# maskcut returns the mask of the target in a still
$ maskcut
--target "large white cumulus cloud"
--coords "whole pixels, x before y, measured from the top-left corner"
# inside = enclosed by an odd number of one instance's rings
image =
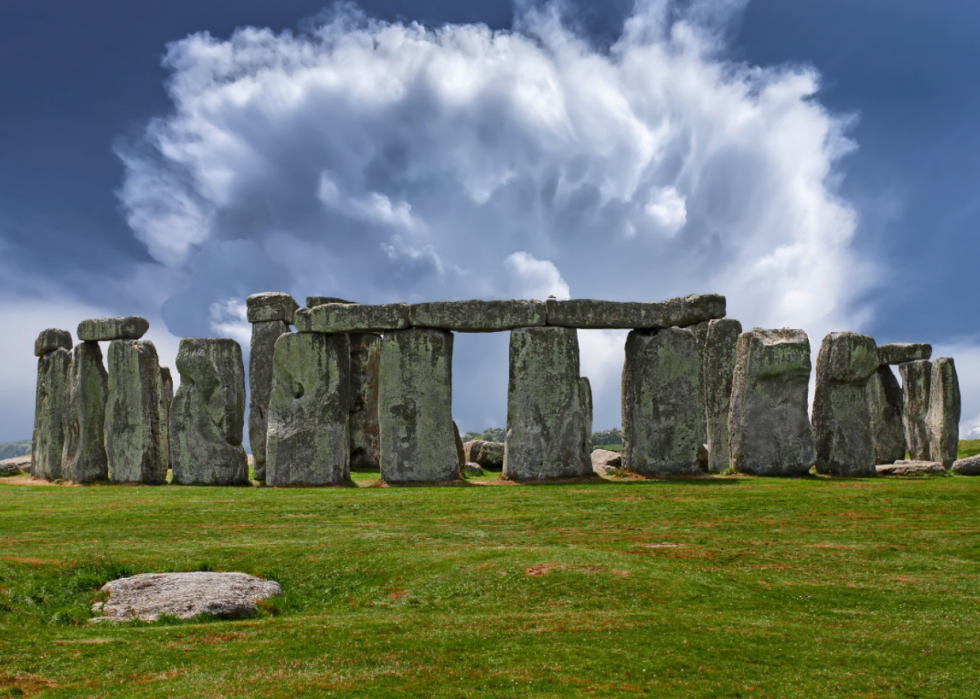
[[[546,295],[647,300],[714,290],[729,296],[729,314],[747,325],[804,327],[815,342],[829,330],[859,329],[866,312],[855,302],[874,276],[852,250],[856,213],[834,193],[840,159],[853,148],[844,135],[848,119],[830,114],[817,102],[818,75],[800,66],[755,67],[728,62],[720,38],[700,19],[727,16],[731,2],[701,2],[691,15],[664,1],[640,4],[609,51],[597,50],[570,30],[551,7],[523,12],[512,31],[493,32],[481,25],[422,26],[375,21],[351,6],[339,6],[319,26],[302,35],[247,28],[222,41],[201,33],[170,45],[167,58],[174,112],[150,123],[143,142],[121,151],[128,172],[120,194],[131,227],[157,260],[176,271],[183,280],[162,312],[175,335],[206,332],[249,293],[271,289],[354,298],[362,302]],[[493,340],[490,357],[470,341],[458,343],[457,364],[492,384],[481,390],[468,380],[456,381],[462,422],[473,430],[480,420],[502,420],[506,386],[505,344]],[[609,347],[622,339],[614,333],[585,340],[583,364],[595,376],[597,429],[618,423],[618,384],[622,355]]]

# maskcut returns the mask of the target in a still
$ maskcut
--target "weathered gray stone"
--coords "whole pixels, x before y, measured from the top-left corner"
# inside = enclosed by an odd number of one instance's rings
[[[579,374],[579,346],[576,329],[561,327],[532,327],[512,330],[510,340],[508,410],[503,477],[514,480],[537,480],[591,476],[589,416],[585,414],[585,406]]]
[[[881,365],[869,380],[865,391],[871,418],[871,428],[876,464],[888,464],[904,459],[906,452],[905,432],[902,418],[903,412],[902,389],[889,365]]]
[[[273,362],[275,345],[279,337],[290,332],[289,324],[284,320],[269,321],[253,323],[250,348],[249,363],[250,398],[248,424],[250,447],[252,452],[255,478],[263,484],[266,480],[266,448],[269,404],[273,379]]]
[[[951,471],[959,475],[968,476],[975,476],[980,475],[980,454],[955,461],[952,466]]]
[[[108,353],[108,383],[109,389],[105,420],[106,443],[109,477],[113,482],[160,484],[165,483],[168,467],[165,432],[168,426],[161,424],[161,400],[162,382],[157,352],[152,342],[144,340],[115,340],[110,343]]]
[[[281,292],[266,292],[250,295],[247,299],[247,319],[249,323],[282,321],[288,324],[293,324],[294,315],[299,306],[297,302],[288,294]]]
[[[708,455],[708,471],[716,473],[724,471],[731,466],[728,422],[738,338],[742,331],[741,323],[733,319],[718,319],[709,322],[702,362]]]
[[[926,420],[929,431],[931,460],[940,463],[947,468],[951,467],[957,457],[959,437],[959,422],[961,415],[961,399],[958,378],[953,359],[942,357],[932,362],[932,374],[930,384],[930,400]]]
[[[384,334],[381,347],[379,405],[381,448],[381,477],[388,483],[433,482],[456,480],[460,478],[460,466],[456,452],[452,415],[452,363],[453,337],[451,332],[435,329],[412,329]]]
[[[808,414],[808,385],[811,368],[809,339],[804,331],[791,329],[769,330],[757,328],[739,335],[737,348],[729,420],[732,465],[740,472],[763,476],[794,476],[806,474],[813,465],[816,457],[814,438]]]
[[[306,298],[306,308],[313,308],[317,306],[333,303],[348,304],[357,304],[354,302],[334,297],[312,296]]]
[[[242,446],[245,405],[244,365],[240,345],[232,339],[185,338],[181,340],[176,362],[181,381],[170,410],[170,441],[173,482],[178,484],[235,485],[248,483],[247,456]]]
[[[932,348],[931,344],[895,343],[878,346],[878,350],[879,362],[883,365],[896,365],[911,361],[924,360],[931,360]]]
[[[456,451],[457,461],[462,472],[462,470],[466,463],[465,454],[463,444],[457,424],[453,421],[454,442]]]
[[[587,377],[580,377],[579,382],[580,396],[582,404],[582,411],[586,421],[585,433],[587,442],[587,448],[591,451],[593,445],[591,443],[591,437],[593,430],[593,399],[590,381]]]
[[[14,475],[30,471],[31,458],[29,455],[10,458],[11,459],[0,460],[0,476],[5,476]]]
[[[149,329],[149,323],[146,319],[136,316],[129,317],[90,319],[81,321],[77,328],[77,335],[80,341],[91,341],[136,340],[142,338]]]
[[[697,442],[699,446],[698,453],[699,470],[708,472],[707,426],[706,397],[706,386],[704,372],[704,363],[706,348],[708,329],[710,321],[706,321],[687,327],[694,334],[698,355],[698,362],[700,366],[698,395],[701,403],[700,410],[701,415],[698,426]]]
[[[310,309],[297,310],[294,320],[297,332],[338,333],[374,333],[407,329],[409,325],[409,305],[404,303],[379,305],[367,305],[330,303]]]
[[[81,342],[74,349],[68,404],[65,440],[62,461],[63,478],[79,483],[89,483],[108,479],[108,460],[105,448],[104,422],[108,392],[108,375],[104,366],[101,348],[97,342]]]
[[[93,604],[93,611],[103,614],[91,621],[128,621],[136,619],[154,621],[164,614],[182,619],[190,619],[200,614],[207,614],[219,617],[243,617],[256,613],[258,601],[281,594],[282,590],[278,583],[235,572],[191,572],[187,573],[153,573],[118,579],[105,584],[100,590],[109,593],[108,601]]]
[[[894,463],[877,465],[876,470],[877,474],[885,476],[895,475],[942,474],[946,472],[946,468],[941,463],[926,461],[901,460]]]
[[[470,300],[464,301],[421,303],[410,306],[409,313],[409,324],[413,327],[440,328],[460,332],[492,332],[509,330],[519,327],[545,326],[548,312],[544,301],[518,300],[494,301]]]
[[[470,462],[469,463],[465,463],[462,470],[465,476],[481,476],[486,475],[486,471],[478,464]]]
[[[71,350],[73,345],[70,332],[58,329],[46,329],[40,333],[35,342],[34,352],[36,357],[41,357],[45,354],[60,349]]]
[[[700,472],[698,456],[704,412],[701,397],[701,363],[695,335],[690,329],[666,328],[658,331],[632,331],[627,338],[622,384],[623,426],[622,467],[636,473],[653,476],[694,475]]]
[[[547,325],[554,326],[599,329],[648,329],[678,326],[686,326],[724,317],[726,310],[726,300],[724,296],[713,294],[687,296],[654,303],[601,301],[585,299],[557,300],[552,298],[547,301]]]
[[[930,389],[932,373],[932,363],[927,360],[917,360],[900,364],[899,368],[902,379],[903,399],[903,419],[906,443],[910,457],[915,461],[931,461],[930,433],[926,419],[930,403]]]
[[[505,443],[480,440],[472,440],[463,444],[464,458],[464,462],[478,463],[481,467],[493,470],[498,470],[502,469],[504,463]]]
[[[824,337],[817,360],[816,381],[812,423],[816,447],[816,468],[819,473],[850,477],[875,475],[875,453],[871,427],[871,416],[866,394],[868,382],[879,366],[876,344],[872,337],[851,332],[833,332]]]
[[[72,355],[69,350],[61,348],[46,351],[38,360],[35,423],[32,446],[31,476],[54,481],[63,477],[62,463],[70,390]]]
[[[379,378],[381,347],[381,336],[374,334],[350,334],[351,409],[350,416],[350,470],[355,471],[379,471],[381,457],[380,448],[380,427],[378,407],[380,384]]]
[[[161,383],[160,408],[162,431],[162,436],[164,440],[164,451],[167,456],[168,466],[171,470],[173,468],[171,455],[170,434],[170,418],[172,405],[174,397],[174,385],[171,370],[167,367],[160,367]]]
[[[329,335],[318,333],[291,333],[280,337],[276,343],[274,358],[274,375],[269,408],[266,477],[266,484],[273,486],[337,485],[349,483],[350,433],[350,343],[346,334]]]
[[[595,449],[591,454],[591,460],[593,471],[600,476],[607,476],[612,474],[622,466],[622,455],[618,452],[602,449]]]

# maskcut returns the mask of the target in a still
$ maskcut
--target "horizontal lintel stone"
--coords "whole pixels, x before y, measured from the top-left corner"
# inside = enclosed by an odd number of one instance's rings
[[[463,332],[495,332],[511,330],[520,327],[545,326],[547,314],[545,302],[526,300],[469,300],[459,301],[420,303],[410,306],[409,325],[413,327],[442,329]]]
[[[880,365],[896,365],[911,361],[928,360],[931,358],[932,348],[931,344],[919,343],[893,343],[879,346],[877,347],[878,357]]]
[[[551,299],[547,301],[547,324],[553,326],[595,329],[648,329],[691,325],[724,317],[726,313],[726,300],[724,296],[715,294],[704,294],[671,299],[663,302],[622,302],[581,299],[561,300]]]
[[[311,308],[332,303],[349,304],[354,304],[358,303],[334,297],[314,296],[306,298],[306,308]]]
[[[265,292],[251,295],[247,299],[247,319],[249,323],[276,321],[284,321],[292,325],[294,314],[299,307],[298,303],[288,294],[281,292]]]
[[[129,317],[107,318],[83,320],[78,326],[77,335],[80,341],[102,341],[125,340],[137,340],[143,337],[149,328],[149,320],[136,316]]]
[[[336,333],[357,333],[380,332],[395,330],[403,330],[409,328],[409,305],[405,303],[377,305],[368,305],[332,303],[308,309],[301,309],[295,313],[295,324],[297,332]]]

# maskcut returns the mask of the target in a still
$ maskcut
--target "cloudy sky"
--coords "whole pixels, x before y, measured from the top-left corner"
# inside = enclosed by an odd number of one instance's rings
[[[964,395],[963,432],[980,427],[980,297],[971,267],[980,252],[980,47],[980,5],[973,0],[798,0],[497,1],[375,0],[353,3],[231,1],[7,0],[0,13],[0,441],[29,438],[33,420],[35,335],[46,326],[73,329],[85,317],[139,314],[151,319],[150,335],[170,367],[181,336],[231,336],[248,345],[243,299],[259,291],[338,296],[362,302],[559,297],[654,300],[697,292],[721,292],[744,327],[803,327],[815,349],[830,330],[857,330],[884,342],[925,341],[957,361]],[[463,431],[505,425],[507,335],[456,336],[453,410]],[[582,366],[596,393],[595,429],[618,426],[623,332],[581,331]]]

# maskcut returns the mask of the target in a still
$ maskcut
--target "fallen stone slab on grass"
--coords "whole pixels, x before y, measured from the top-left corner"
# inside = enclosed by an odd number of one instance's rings
[[[947,471],[942,464],[937,462],[904,460],[889,464],[876,465],[876,469],[878,475],[904,475],[927,474],[935,473],[942,474]]]
[[[461,332],[493,332],[509,330],[520,327],[545,326],[547,317],[546,304],[542,301],[520,300],[498,300],[494,301],[470,300],[463,301],[420,303],[410,306],[409,324],[413,327],[437,328]]]
[[[879,361],[883,365],[896,365],[911,361],[924,360],[930,360],[932,352],[932,347],[930,344],[918,343],[893,343],[891,344],[882,345],[877,348]]]
[[[155,621],[163,614],[183,619],[190,619],[202,613],[220,617],[242,617],[255,614],[258,601],[283,593],[279,583],[264,580],[242,573],[191,572],[187,573],[159,573],[143,574],[111,581],[100,589],[109,593],[108,602],[94,604],[92,610],[104,614],[91,621],[128,621],[132,620]]]
[[[955,461],[951,468],[951,472],[965,476],[973,476],[980,475],[980,454]]]
[[[0,476],[5,476],[28,471],[30,467],[31,459],[29,455],[12,458],[0,461]]]
[[[99,341],[126,340],[136,340],[141,339],[149,329],[149,321],[136,315],[131,317],[91,319],[81,321],[77,328],[77,335],[79,340],[92,342]]]
[[[601,449],[595,449],[591,455],[592,468],[595,473],[601,476],[606,476],[621,468],[622,461],[622,457],[621,453],[609,450]]]

